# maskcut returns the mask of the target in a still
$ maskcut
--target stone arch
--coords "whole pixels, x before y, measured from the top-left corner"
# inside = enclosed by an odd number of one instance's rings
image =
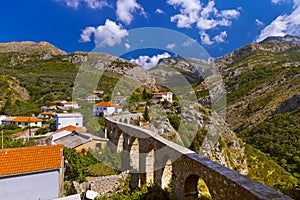
[[[185,181],[184,188],[184,197],[186,200],[190,200],[199,199],[208,200],[212,199],[207,186],[205,182],[199,176],[195,174],[190,174]]]
[[[129,123],[127,118],[125,118],[124,121],[124,123],[128,124]]]
[[[172,178],[173,170],[172,163],[171,159],[166,157],[165,160],[166,160],[164,168],[162,169],[161,186],[163,189],[169,186],[170,186],[171,180],[172,182]]]
[[[121,123],[123,122],[121,116],[119,119],[120,124]]]

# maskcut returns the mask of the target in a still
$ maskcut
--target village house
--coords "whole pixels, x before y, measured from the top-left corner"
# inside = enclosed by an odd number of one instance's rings
[[[83,127],[83,115],[80,113],[56,113],[55,116],[55,129],[58,129],[71,125],[78,127]]]
[[[91,94],[87,96],[89,97],[86,98],[86,102],[87,101],[90,103],[95,103],[96,101],[100,101],[100,98],[95,94]]]
[[[128,97],[126,96],[114,96],[114,102],[118,103],[116,104],[121,104],[125,103],[128,99]]]
[[[42,106],[41,108],[41,112],[50,112],[51,111],[52,112],[56,110],[57,109],[56,106]]]
[[[64,106],[64,103],[68,102],[65,100],[56,100],[52,102],[54,105],[60,106]]]
[[[19,148],[5,149],[0,150],[0,195],[1,199],[25,200],[40,199],[55,199],[63,196],[63,168],[64,164],[63,153],[63,145],[52,145],[50,146],[39,146]]]
[[[2,125],[15,124],[22,128],[29,127],[42,127],[42,120],[39,119],[35,117],[18,116],[16,117],[8,117],[3,120],[2,121]]]
[[[68,126],[55,131],[50,137],[52,145],[53,144],[62,144],[66,147],[70,148],[74,148],[76,151],[81,152],[84,148],[87,152],[91,147],[91,149],[95,149],[94,150],[98,148],[103,149],[106,145],[108,141],[108,139],[107,138],[103,138],[90,134],[86,133],[86,130],[73,126]]]
[[[153,102],[156,103],[165,101],[165,100],[171,103],[173,102],[172,96],[173,98],[173,93],[171,92],[156,92],[158,93],[154,93],[153,96]]]
[[[96,117],[108,116],[114,114],[114,113],[118,113],[122,112],[122,106],[117,105],[110,102],[100,102],[102,103],[94,104],[93,109],[93,116]]]
[[[73,109],[79,108],[79,106],[77,102],[66,102],[62,104],[64,105],[63,106],[67,108],[75,108]]]
[[[55,112],[50,111],[47,111],[43,112],[40,114],[41,118],[44,118],[49,119],[54,117],[55,113]]]
[[[104,91],[102,90],[95,90],[94,89],[93,94],[102,96],[103,94],[104,96]]]

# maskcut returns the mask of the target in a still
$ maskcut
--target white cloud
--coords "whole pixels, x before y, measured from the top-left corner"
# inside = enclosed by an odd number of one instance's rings
[[[222,32],[218,35],[217,35],[212,39],[218,43],[224,43],[227,36],[227,32],[225,31]]]
[[[256,41],[259,42],[270,36],[284,36],[288,34],[293,35],[299,35],[300,31],[300,0],[294,0],[294,9],[291,14],[287,15],[288,14],[278,16],[278,17],[262,30]]]
[[[161,9],[157,8],[155,12],[155,13],[162,14],[164,13]]]
[[[104,7],[108,7],[110,6],[108,2],[107,1],[103,1],[103,0],[102,1],[94,0],[83,0],[87,5],[89,8],[94,9],[100,9]]]
[[[277,4],[282,3],[287,0],[271,0],[273,4]]]
[[[209,1],[206,6],[201,5],[199,0],[188,0],[190,1],[182,0],[167,0],[167,3],[175,8],[179,8],[179,13],[171,17],[171,22],[176,23],[178,28],[191,28],[193,24],[196,24],[197,28],[202,31],[212,29],[218,26],[231,26],[232,20],[238,18],[240,13],[238,10],[233,9],[227,10],[223,10],[219,11],[215,6],[215,1]]]
[[[141,15],[146,15],[146,14],[142,6],[135,1],[137,0],[118,0],[116,6],[117,10],[116,11],[116,15],[118,19],[128,25],[129,24],[132,22],[133,18],[133,13],[137,11],[139,11]]]
[[[131,47],[129,43],[125,43],[125,47],[128,51]]]
[[[255,22],[257,26],[263,26],[265,24],[263,22],[258,19],[256,19]]]
[[[136,59],[132,59],[129,61],[134,62],[142,66],[146,69],[149,69],[155,66],[156,66],[160,59],[165,58],[167,58],[172,57],[166,52],[162,54],[153,55],[155,56],[150,57],[146,55],[140,56]]]
[[[213,41],[211,41],[210,36],[206,33],[203,31],[200,33],[200,38],[202,43],[206,45],[210,45],[213,44]]]
[[[191,39],[189,39],[183,43],[182,42],[182,46],[184,46],[188,47],[197,42],[196,41],[196,40],[189,38]]]
[[[81,36],[81,41],[84,42],[89,42],[92,40],[92,36],[94,36],[94,42],[96,46],[104,47],[105,46],[113,46],[120,43],[125,36],[128,36],[128,33],[126,29],[123,29],[121,25],[119,25],[114,22],[107,19],[104,25],[103,25],[96,27],[87,27],[82,31]]]
[[[211,45],[215,43],[222,43],[226,42],[227,33],[226,31],[222,31],[220,34],[216,35],[211,39],[211,37],[204,31],[203,31],[199,33],[200,35],[200,37],[202,44],[207,45]]]
[[[81,4],[85,4],[88,8],[95,9],[100,9],[107,6],[108,7],[110,7],[110,4],[105,0],[56,0],[54,1],[60,2],[64,4],[68,7],[70,7],[74,9],[77,9],[80,5]]]
[[[172,50],[174,49],[176,45],[174,44],[176,43],[173,43],[166,45],[166,48]]]

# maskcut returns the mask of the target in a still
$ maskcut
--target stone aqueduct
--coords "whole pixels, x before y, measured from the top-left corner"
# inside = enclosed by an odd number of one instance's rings
[[[128,116],[121,117],[120,115],[115,117],[106,118],[105,122],[107,134],[112,146],[114,146],[116,151],[121,152],[123,157],[122,162],[122,170],[129,170],[137,173],[133,173],[136,186],[146,185],[149,182],[153,182],[164,188],[171,182],[172,191],[175,198],[180,200],[183,199],[198,199],[199,190],[197,187],[199,178],[203,180],[207,186],[211,195],[212,199],[217,200],[254,200],[261,199],[259,200],[292,199],[283,194],[260,183],[246,177],[226,167],[199,155],[188,149],[171,142],[152,132],[129,124]]]

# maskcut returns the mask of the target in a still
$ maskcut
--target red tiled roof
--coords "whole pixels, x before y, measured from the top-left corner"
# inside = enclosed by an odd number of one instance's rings
[[[100,102],[102,103],[94,104],[94,106],[99,107],[115,107],[120,108],[122,107],[116,104],[114,104],[110,102]]]
[[[0,176],[32,172],[50,169],[55,169],[63,167],[62,166],[63,152],[63,145],[55,145],[51,146],[39,146],[19,148],[6,149],[0,150]]]
[[[50,111],[46,112],[43,112],[40,114],[45,115],[51,115],[56,114],[54,112]]]
[[[66,101],[64,100],[56,100],[51,103],[61,103]]]
[[[94,90],[94,93],[103,93],[105,91],[103,90]]]
[[[34,122],[41,122],[41,120],[35,117],[28,117],[18,116],[20,117],[16,117],[11,121],[14,122],[31,122],[29,123]]]
[[[23,132],[18,132],[11,135],[13,137],[18,137],[23,135],[25,133]]]
[[[54,132],[55,133],[57,133],[65,130],[70,131],[74,131],[83,133],[87,132],[85,130],[71,125],[64,127],[59,129]]]

